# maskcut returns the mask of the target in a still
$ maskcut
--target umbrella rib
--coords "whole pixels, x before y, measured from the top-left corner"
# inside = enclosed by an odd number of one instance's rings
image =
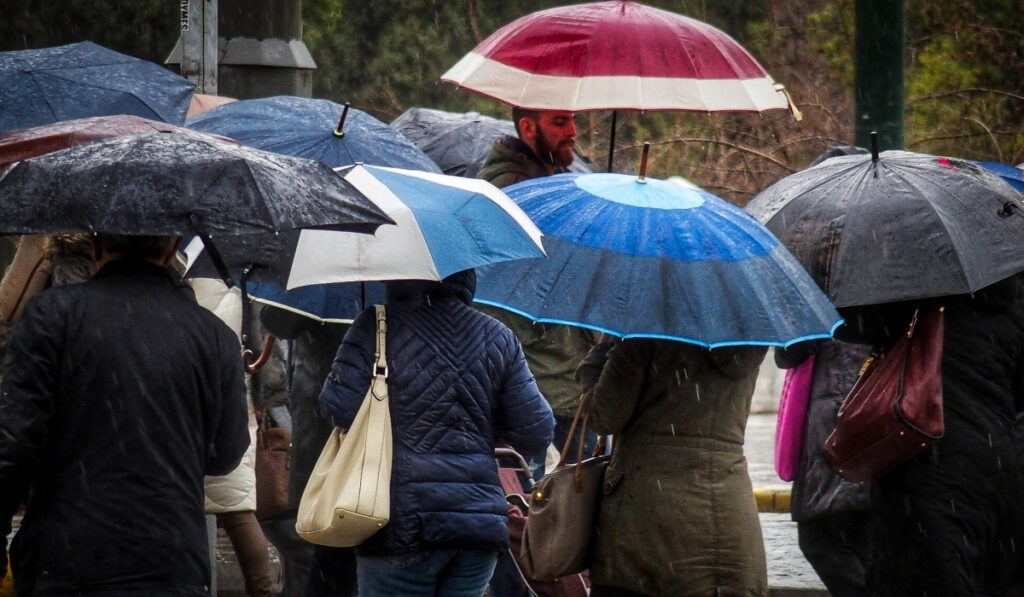
[[[954,249],[953,252],[960,267],[959,271],[966,287],[971,294],[975,290],[968,276],[968,267],[962,256],[961,246],[953,235],[949,233],[951,229],[947,220],[933,202],[926,201],[929,208],[943,224],[942,228],[943,232],[949,240]],[[950,191],[948,185],[934,184],[931,177],[923,176],[910,169],[900,169],[899,173],[906,177],[912,177],[927,185],[936,189],[939,193],[948,197],[953,201],[965,207],[969,205],[956,194]],[[889,169],[893,174],[897,174],[896,169]],[[973,213],[969,208],[966,213]]]

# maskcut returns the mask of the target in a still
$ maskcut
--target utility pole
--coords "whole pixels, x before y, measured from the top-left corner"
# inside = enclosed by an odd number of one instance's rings
[[[855,33],[855,132],[856,145],[869,148],[871,131],[877,131],[880,150],[904,148],[904,103],[905,99],[904,64],[904,0],[856,0]]]
[[[217,47],[218,31],[217,0],[179,0],[180,8],[181,45],[180,74],[197,85],[196,92],[213,95],[217,95]]]
[[[317,67],[301,37],[301,0],[218,0],[201,0],[180,0],[181,4],[213,4],[215,27],[213,37],[218,40],[216,46],[215,93],[240,99],[246,99],[279,95],[312,96],[312,72]],[[179,64],[183,77],[190,64],[184,33],[165,63]]]

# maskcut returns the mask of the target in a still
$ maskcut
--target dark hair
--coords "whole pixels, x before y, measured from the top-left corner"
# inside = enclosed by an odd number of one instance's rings
[[[516,106],[512,110],[512,119],[517,134],[521,139],[522,133],[519,127],[520,120],[525,117],[535,121],[538,121],[541,111],[532,109],[521,108]]]
[[[146,259],[153,259],[165,257],[173,247],[177,239],[177,236],[147,236],[125,235],[115,235],[97,234],[96,239],[97,245],[105,252],[111,254],[122,254],[140,257]]]

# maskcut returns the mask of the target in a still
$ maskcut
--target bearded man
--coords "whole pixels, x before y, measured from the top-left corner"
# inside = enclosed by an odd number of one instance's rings
[[[508,135],[496,139],[489,155],[477,176],[499,187],[503,187],[523,180],[545,176],[566,171],[573,161],[576,135],[575,116],[573,112],[554,110],[530,110],[516,107],[511,114],[519,138]]]

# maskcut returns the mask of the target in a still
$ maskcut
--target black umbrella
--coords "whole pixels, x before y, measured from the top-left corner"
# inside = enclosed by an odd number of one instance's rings
[[[837,307],[877,304],[969,293],[1024,270],[1024,208],[1019,195],[1000,178],[970,161],[902,151],[887,151],[881,154],[837,156],[779,181],[752,199],[746,208],[769,228],[796,256]]]
[[[408,109],[390,124],[433,160],[445,174],[474,178],[486,160],[496,138],[506,135],[516,136],[515,128],[511,120],[501,120],[474,112],[456,113],[418,107]],[[577,151],[576,158],[568,170],[578,172],[592,172],[586,161]]]
[[[321,162],[290,157],[198,136],[157,133],[144,135],[129,135],[83,144],[18,162],[0,173],[0,234],[23,234],[82,231],[132,235],[198,235],[206,241],[221,235],[273,233],[308,227],[371,232],[380,224],[393,223],[375,204]]]

